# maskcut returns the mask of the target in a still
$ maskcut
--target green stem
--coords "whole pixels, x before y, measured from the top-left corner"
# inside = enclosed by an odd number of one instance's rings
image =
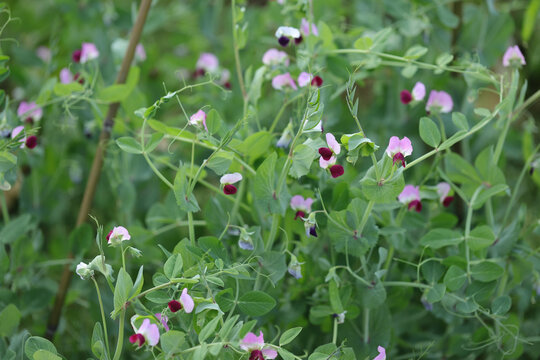
[[[119,360],[121,356],[122,352],[123,345],[124,331],[125,311],[126,310],[122,310],[120,316],[119,327],[117,345],[114,356],[113,360]]]
[[[96,290],[98,298],[100,309],[102,320],[104,333],[104,337],[107,353],[107,358],[110,358],[110,354],[109,339],[108,335],[107,326],[102,299],[99,287],[94,277],[92,276],[91,278],[95,285]]]
[[[364,308],[364,343],[367,344],[368,344],[369,340],[369,325],[370,315],[370,311],[368,308]]]
[[[248,102],[248,98],[243,77],[241,64],[240,59],[236,28],[237,27],[236,12],[236,1],[232,0],[231,3],[232,20],[233,40],[233,47],[236,67],[237,75],[242,95],[244,103],[243,104],[243,116],[246,116]]]
[[[484,185],[480,185],[476,190],[472,197],[468,207],[468,211],[466,220],[465,233],[465,248],[466,252],[467,272],[467,276],[469,283],[471,282],[470,259],[469,238],[471,227],[473,208],[475,201],[478,195],[482,189]]]
[[[192,246],[195,246],[195,233],[193,217],[193,213],[190,211],[187,212],[188,220],[188,225],[190,242]]]
[[[441,133],[442,141],[443,143],[447,140],[444,123],[439,113],[435,114],[435,115],[439,123],[439,125]]]
[[[6,200],[5,193],[4,191],[0,191],[0,205],[2,209],[2,214],[4,222],[4,224],[10,223],[9,222],[10,220],[9,213]]]
[[[125,254],[125,250],[122,244],[123,243],[120,243],[121,251],[122,261],[122,265],[124,270],[127,271],[126,269]]]
[[[274,119],[270,127],[269,132],[272,133],[277,125],[284,111],[288,105],[294,102],[298,98],[303,96],[303,94],[302,93],[295,96],[289,100],[284,103],[281,107],[278,113]]]
[[[337,345],[337,341],[338,327],[338,319],[336,318],[334,318],[334,322],[333,333],[332,341],[334,345]]]
[[[172,183],[164,177],[164,176],[154,165],[146,152],[143,152],[142,154],[145,159],[150,167],[153,171],[170,189],[174,191],[174,187]]]
[[[195,279],[180,278],[176,278],[166,283],[161,284],[142,292],[138,295],[130,300],[137,299],[141,298],[154,291],[169,287],[170,286],[179,283],[184,283],[195,284],[199,282],[199,281]]]
[[[408,282],[400,281],[388,281],[382,283],[384,284],[382,285],[392,287],[390,286],[410,287],[426,289],[430,289],[432,287],[431,286],[419,283]]]

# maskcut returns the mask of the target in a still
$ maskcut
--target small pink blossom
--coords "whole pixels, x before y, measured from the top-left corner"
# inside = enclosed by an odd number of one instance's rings
[[[182,291],[179,301],[175,300],[173,300],[169,301],[168,306],[171,311],[173,313],[178,311],[182,309],[187,313],[191,313],[193,311],[194,307],[194,302],[192,298],[188,293],[188,289],[184,288]]]
[[[413,88],[412,91],[412,96],[415,101],[419,101],[423,100],[426,94],[426,89],[425,85],[421,82],[417,82]]]
[[[439,113],[437,112],[443,113],[447,113],[451,111],[453,107],[453,101],[451,97],[447,92],[443,91],[439,91],[431,90],[426,106],[426,111],[430,112]]]
[[[113,228],[106,237],[107,241],[110,246],[118,246],[121,242],[130,240],[131,238],[130,234],[126,228],[122,226],[118,226]]]
[[[91,43],[82,43],[80,55],[80,63],[85,63],[99,57],[99,52],[95,44]]]
[[[146,60],[147,56],[144,46],[140,43],[136,46],[135,52],[135,56],[138,61],[142,61],[141,62]]]
[[[211,53],[201,53],[198,60],[197,59],[196,68],[198,71],[202,70],[207,73],[214,73],[218,70],[219,66],[219,61],[217,57],[213,54]]]
[[[134,325],[132,320],[132,324],[135,334],[131,335],[129,339],[130,342],[140,347],[147,342],[151,346],[156,346],[159,342],[160,336],[159,329],[157,325],[150,322],[151,321],[147,318],[143,320],[142,325],[137,329]]]
[[[298,84],[300,87],[304,87],[311,83],[312,78],[312,75],[309,73],[305,72],[301,72],[298,77]]]
[[[220,179],[220,183],[224,186],[223,190],[226,195],[231,195],[236,194],[237,190],[236,186],[232,185],[242,180],[243,178],[241,174],[239,173],[233,173],[231,174],[227,174],[223,175]]]
[[[43,112],[42,108],[38,106],[35,102],[29,102],[21,101],[17,110],[17,115],[24,121],[30,123],[37,122],[42,118]]]
[[[206,113],[201,109],[191,116],[188,122],[191,125],[198,127],[202,124],[205,130],[208,131],[206,123]]]
[[[277,351],[269,347],[265,348],[265,345],[262,331],[260,331],[258,336],[251,332],[250,332],[242,339],[240,343],[240,347],[242,350],[250,352],[250,356],[249,359],[256,360],[274,359],[278,356]]]
[[[46,63],[50,62],[52,58],[52,54],[50,49],[48,47],[44,46],[39,46],[36,50],[36,54],[42,61]]]
[[[74,81],[74,77],[69,68],[62,68],[59,74],[60,82],[63,84],[68,84]]]
[[[263,64],[267,65],[268,66],[275,66],[283,64],[284,66],[288,66],[289,64],[289,59],[287,53],[283,52],[274,48],[270,48],[272,49],[267,50],[263,56],[262,60]]]
[[[440,182],[442,183],[437,184],[437,192],[439,196],[440,202],[443,206],[448,207],[455,197],[447,195],[450,193],[451,188],[449,184],[445,182]]]
[[[274,89],[278,90],[282,90],[287,87],[289,87],[295,90],[297,90],[297,88],[296,84],[290,74],[291,73],[285,73],[280,75],[276,75],[272,80],[272,85]]]
[[[414,208],[417,212],[421,212],[422,207],[419,189],[419,186],[406,185],[403,190],[398,197],[398,201],[408,206],[409,211]]]
[[[310,23],[304,18],[302,18],[301,25],[300,29],[304,36],[309,36],[310,34]],[[317,26],[315,24],[311,24],[311,32],[314,36],[318,36],[319,35]]]
[[[386,150],[386,154],[393,160],[393,165],[397,162],[401,162],[402,166],[405,167],[405,157],[411,155],[413,151],[412,145],[410,140],[406,137],[400,140],[397,136],[392,136],[390,139],[389,144]]]
[[[13,139],[17,137],[20,133],[24,131],[24,126],[18,126],[14,128],[11,133],[11,139]],[[21,143],[20,148],[24,148],[25,147],[25,143],[27,139],[26,136],[25,136],[18,141]]]
[[[378,346],[377,351],[380,353],[372,360],[386,360],[386,355],[385,348],[381,346]]]
[[[315,199],[309,198],[304,199],[302,195],[296,195],[291,198],[290,205],[292,209],[292,210],[296,211],[295,216],[295,220],[300,217],[300,218],[304,218],[307,214],[311,212],[311,206],[314,200]]]
[[[506,51],[503,57],[503,65],[504,67],[508,67],[514,64],[522,65],[526,65],[526,62],[524,57],[521,51],[517,45],[513,46],[510,46]]]

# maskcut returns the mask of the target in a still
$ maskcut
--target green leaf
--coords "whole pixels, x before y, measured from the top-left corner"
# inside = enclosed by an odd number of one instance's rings
[[[181,273],[183,264],[183,260],[180,254],[173,254],[166,262],[164,266],[164,272],[168,279],[178,278]]]
[[[457,290],[462,287],[466,280],[466,272],[456,265],[452,265],[447,272],[445,276],[443,281],[449,291],[453,291]]]
[[[482,117],[490,117],[491,115],[491,111],[489,109],[483,108],[475,108],[473,112],[477,115],[481,116]]]
[[[21,317],[21,314],[17,307],[13,304],[8,304],[0,313],[0,337],[10,337],[17,329],[19,325]]]
[[[181,348],[185,341],[185,333],[175,330],[170,330],[160,335],[160,344],[162,349],[166,356],[172,358],[173,354],[179,352]]]
[[[188,212],[199,212],[200,208],[196,199],[193,193],[190,193],[189,197],[187,196],[188,186],[187,178],[186,173],[189,171],[186,166],[182,166],[178,171],[175,178],[173,188],[174,186],[174,192],[177,204],[181,210]]]
[[[33,359],[36,352],[40,350],[45,350],[54,354],[57,354],[57,351],[54,345],[47,339],[36,336],[32,336],[26,340],[24,348],[24,352],[29,359]]]
[[[281,214],[284,210],[283,204],[279,203],[281,199],[276,198],[276,186],[275,173],[276,167],[277,155],[275,152],[268,156],[265,160],[259,167],[254,178],[254,188],[253,192],[256,200],[261,207],[262,208],[269,213],[274,214]],[[284,193],[286,189],[282,189],[282,193]]]
[[[91,342],[91,348],[92,352],[98,359],[102,359],[102,357],[105,352],[105,340],[104,340],[102,327],[100,322],[96,322],[93,330]]]
[[[437,7],[437,14],[440,21],[446,26],[453,29],[457,27],[459,23],[459,17],[458,17],[444,5],[440,4]]]
[[[159,144],[164,137],[164,135],[160,133],[153,133],[147,143],[145,143],[145,147],[144,151],[147,153],[151,153]]]
[[[246,138],[238,149],[248,157],[250,163],[262,156],[268,153],[269,148],[272,142],[273,136],[270,132],[262,131],[253,134]]]
[[[510,310],[512,303],[512,299],[508,295],[504,295],[497,297],[493,302],[491,306],[491,307],[493,314],[498,315],[504,315]]]
[[[299,178],[309,173],[310,168],[313,161],[317,155],[308,145],[301,144],[296,146],[293,152],[292,166],[289,172],[289,175],[296,178]]]
[[[248,93],[248,97],[251,104],[256,105],[261,95],[261,88],[264,81],[264,76],[268,67],[263,66],[258,69],[255,72],[253,79],[250,84]]]
[[[362,191],[368,200],[372,200],[376,203],[388,203],[395,202],[397,197],[402,191],[405,185],[405,182],[403,176],[403,168],[400,168],[394,171],[393,175],[390,178],[390,170],[391,166],[387,166],[387,172],[381,174],[381,181],[377,180],[375,168],[372,166],[361,181]],[[384,162],[388,160],[386,155],[378,163],[378,169],[384,169]]]
[[[507,191],[508,187],[506,184],[497,184],[490,187],[482,189],[472,205],[474,209],[478,209],[479,208],[491,197],[503,192]]]
[[[435,148],[440,144],[441,139],[441,135],[437,126],[431,119],[426,117],[421,117],[419,124],[419,130],[420,136],[425,143]]]
[[[417,59],[424,55],[428,52],[428,48],[418,45],[414,45],[406,51],[404,57],[412,60]]]
[[[135,138],[131,137],[121,137],[116,140],[116,144],[124,151],[128,153],[135,154],[142,154],[142,149],[141,145]]]
[[[62,360],[62,358],[55,354],[46,350],[41,349],[41,350],[36,351],[33,356],[33,359],[36,360]]]
[[[329,291],[330,303],[333,311],[338,314],[343,312],[344,310],[341,301],[338,288],[336,283],[334,279],[331,279],[329,283]]]
[[[199,342],[202,343],[207,339],[213,334],[214,334],[219,321],[221,320],[222,316],[223,315],[219,314],[216,317],[206,324],[199,334]]]
[[[206,166],[212,170],[218,175],[222,175],[226,173],[230,166],[234,158],[234,154],[231,151],[219,150],[208,162]]]
[[[456,309],[461,312],[467,314],[472,313],[478,309],[479,305],[472,299],[469,299],[464,302],[458,302],[456,306]]]
[[[279,354],[283,359],[284,360],[295,360],[296,358],[292,353],[287,350],[282,348],[278,348],[277,350]]]
[[[80,92],[84,91],[84,86],[77,82],[67,83],[69,84],[56,83],[54,86],[53,91],[55,95],[60,96],[67,96],[74,92]]]
[[[447,246],[453,246],[461,243],[464,239],[461,233],[447,229],[441,228],[431,230],[425,235],[420,239],[420,244],[424,246],[428,246],[434,249],[438,249]]]
[[[282,334],[279,340],[279,345],[282,346],[288,344],[294,340],[299,334],[302,330],[302,327],[297,327],[289,329]]]
[[[240,297],[238,304],[240,310],[247,315],[252,317],[264,315],[273,309],[276,304],[276,300],[264,292],[258,291],[249,291]]]
[[[128,273],[123,269],[125,268],[120,268],[114,291],[114,306],[115,312],[119,311],[125,304],[129,300],[129,295],[133,287],[133,283]]]
[[[495,240],[495,235],[492,230],[489,226],[483,225],[484,226],[479,226],[472,230],[469,235],[468,242],[469,248],[474,251],[483,249],[492,245]]]
[[[373,43],[373,40],[369,37],[364,37],[357,39],[354,44],[354,48],[361,50],[368,50],[372,47]]]
[[[23,236],[28,232],[31,225],[31,214],[25,214],[11,220],[8,224],[4,226],[0,232],[0,241],[4,244],[11,244]]]
[[[215,109],[211,109],[207,115],[206,119],[206,123],[208,131],[209,134],[213,134],[217,133],[220,129],[223,122],[222,118],[219,114]]]
[[[6,172],[14,167],[17,163],[17,157],[11,153],[10,153],[6,151],[2,151],[1,153],[0,151],[0,174]]]
[[[446,288],[445,284],[442,284],[438,283],[440,284],[436,284],[431,288],[429,289],[426,295],[426,298],[429,303],[435,303],[441,300],[446,292]]]
[[[528,43],[533,32],[536,22],[540,8],[540,0],[531,0],[528,5],[524,15],[523,20],[521,32],[521,36],[524,42],[524,43]]]
[[[489,282],[497,279],[501,277],[504,273],[504,268],[495,263],[487,261],[484,261],[471,267],[471,274],[474,279],[483,282]]]
[[[444,67],[449,64],[453,60],[454,56],[451,54],[447,53],[443,53],[436,58],[436,62],[437,66],[442,67]]]
[[[418,69],[418,67],[414,65],[410,64],[409,64],[405,66],[404,66],[401,72],[402,76],[409,79],[413,77],[416,73]]]
[[[124,100],[131,94],[138,82],[140,71],[139,67],[131,67],[129,73],[127,80],[125,84],[116,84],[103,88],[98,91],[96,96],[98,100],[107,103],[111,103],[120,102]]]
[[[129,296],[130,299],[138,295],[141,291],[144,283],[143,264],[139,269],[138,274],[132,289]]]
[[[381,282],[377,282],[375,286],[368,287],[364,285],[361,292],[361,302],[364,307],[370,309],[375,309],[381,306],[385,301],[387,296],[386,291],[384,287]]]
[[[452,120],[455,126],[461,130],[469,131],[469,127],[467,119],[462,113],[458,112],[453,112],[452,115]]]

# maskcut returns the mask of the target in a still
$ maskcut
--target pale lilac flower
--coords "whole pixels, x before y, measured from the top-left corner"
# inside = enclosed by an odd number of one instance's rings
[[[126,228],[122,226],[118,226],[113,228],[106,237],[107,241],[110,246],[117,246],[121,244],[121,242],[130,240],[131,238],[130,234]]]
[[[312,236],[317,237],[316,227],[317,227],[316,217],[316,213],[310,213],[306,220],[305,218],[304,225],[307,238],[308,237]]]
[[[50,62],[52,55],[51,51],[48,47],[44,46],[39,46],[36,50],[36,54],[42,61],[46,63]]]
[[[405,167],[405,157],[411,155],[413,151],[412,145],[410,140],[406,137],[400,140],[397,136],[392,136],[390,139],[389,144],[386,150],[386,154],[393,160],[393,164],[401,162],[402,166]]]
[[[517,45],[513,46],[510,46],[506,51],[503,57],[503,67],[507,67],[513,64],[518,65],[526,65],[526,62],[524,57],[521,51]]]
[[[437,192],[439,196],[440,199],[440,203],[444,205],[442,206],[448,207],[455,197],[447,195],[450,193],[451,188],[449,184],[445,182],[440,182],[442,183],[437,184]]]
[[[77,265],[76,269],[76,273],[82,278],[80,279],[86,280],[93,276],[94,275],[94,271],[89,267],[89,265],[83,262],[81,262]]]
[[[251,235],[252,235],[256,232],[248,232],[245,228],[241,228],[240,230],[238,244],[241,249],[250,251],[254,249],[254,246],[253,241]]]
[[[278,140],[276,144],[276,146],[284,149],[288,148],[288,147],[291,142],[293,138],[293,134],[292,132],[293,130],[291,122],[290,124],[286,127],[281,136]]]
[[[272,85],[274,89],[278,90],[282,90],[287,87],[291,87],[292,89],[297,90],[297,87],[295,82],[291,76],[289,72],[283,74],[277,75],[272,79]]]
[[[268,66],[274,66],[281,65],[288,66],[289,64],[289,59],[287,53],[284,52],[276,49],[275,48],[271,48],[264,53],[262,60],[263,64],[267,65]]]
[[[154,346],[158,344],[160,336],[159,329],[157,325],[150,322],[148,318],[144,319],[142,325],[138,329],[132,324],[135,333],[129,337],[129,341],[134,344],[140,347],[147,342],[150,346]]]
[[[206,123],[206,113],[201,109],[191,116],[188,122],[191,125],[198,127],[202,126],[200,125],[202,124],[205,130],[208,131]]]
[[[135,56],[138,61],[145,61],[147,57],[147,55],[143,45],[140,42],[136,47],[135,52]]]
[[[421,302],[426,310],[428,311],[432,311],[433,309],[433,304],[427,301],[427,297],[426,299],[423,295],[421,298]]]
[[[80,56],[80,63],[85,63],[99,57],[99,52],[95,44],[91,43],[82,43],[81,51]]]
[[[192,298],[188,293],[188,289],[184,288],[182,291],[179,301],[175,300],[173,300],[169,301],[168,306],[170,310],[170,311],[174,313],[182,309],[187,313],[191,313],[193,311],[194,307],[194,302]]]
[[[11,133],[11,139],[13,139],[17,137],[20,133],[24,131],[24,126],[18,126],[14,128]],[[25,147],[25,143],[27,139],[26,136],[25,136],[18,141],[21,143],[20,148],[24,148]]]
[[[301,266],[303,263],[298,262],[298,260],[295,255],[291,255],[291,260],[288,266],[288,271],[294,278],[298,279],[302,278]]]
[[[63,84],[68,84],[74,81],[74,77],[69,68],[66,67],[62,69],[61,70],[59,74],[60,82]]]
[[[412,96],[415,101],[419,101],[423,100],[426,94],[426,90],[425,85],[421,82],[416,82],[416,83],[412,90]]]
[[[378,346],[377,351],[380,353],[372,360],[386,360],[386,355],[385,348],[381,346]]]
[[[431,90],[426,106],[426,111],[432,113],[430,112],[439,113],[447,113],[451,111],[453,107],[453,101],[451,97],[447,92],[443,91],[439,91]]]
[[[304,36],[309,36],[310,34],[310,26],[309,21],[302,17],[300,29]],[[314,36],[318,36],[319,35],[317,26],[313,23],[312,25],[311,23],[311,32]]]
[[[311,212],[311,206],[315,199],[309,198],[304,199],[302,195],[296,195],[291,198],[290,205],[293,211],[296,211],[295,216],[295,220],[300,217],[300,218],[304,218],[305,216]]]
[[[348,311],[344,311],[344,312],[336,314],[334,314],[334,316],[337,320],[338,325],[339,324],[343,324],[345,320],[345,316],[347,312]]]
[[[229,89],[230,89],[230,78],[231,74],[229,70],[227,69],[223,69],[220,76],[219,83]]]
[[[264,348],[265,345],[262,331],[260,331],[258,336],[251,332],[245,335],[245,337],[241,340],[240,344],[240,348],[245,351],[250,352],[250,356],[249,359],[256,360],[275,359],[278,355],[276,351],[270,347]]]
[[[196,65],[196,69],[199,73],[202,69],[202,74],[199,75],[204,75],[204,73],[214,73],[218,70],[219,66],[219,61],[217,57],[213,54],[211,53],[201,53],[198,60],[197,61]]]
[[[33,123],[38,121],[42,118],[43,112],[42,108],[38,106],[35,102],[29,102],[21,101],[17,110],[17,115],[24,121],[28,123]]]
[[[236,172],[237,173],[227,174],[223,175],[220,179],[220,183],[224,186],[223,190],[226,195],[231,195],[236,194],[237,190],[236,186],[232,185],[233,184],[237,182],[242,180],[242,178],[243,178],[241,174]]]
[[[162,313],[154,313],[155,317],[159,320],[162,326],[164,327],[165,331],[169,331],[170,329],[168,325],[168,322],[169,318],[165,315],[160,314]]]
[[[298,84],[300,87],[304,87],[311,83],[312,78],[312,75],[309,73],[305,72],[301,72],[298,77]]]
[[[292,37],[297,43],[302,40],[301,39],[301,35],[299,30],[295,28],[286,26],[280,26],[276,31],[275,35],[278,40],[279,44],[283,46],[283,47],[287,46],[290,41]]]
[[[398,197],[398,201],[408,206],[409,210],[413,209],[420,213],[422,207],[419,189],[419,186],[406,185],[403,190]]]

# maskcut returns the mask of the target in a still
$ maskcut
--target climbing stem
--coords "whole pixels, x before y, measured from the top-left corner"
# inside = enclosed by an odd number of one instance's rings
[[[121,357],[123,346],[124,331],[125,313],[125,309],[123,309],[120,314],[119,327],[118,335],[117,344],[114,357],[113,360],[119,360]]]
[[[107,326],[104,309],[102,301],[102,299],[99,287],[94,277],[92,276],[91,278],[94,283],[96,290],[98,298],[102,320],[103,325],[104,337],[107,353],[107,358],[110,358],[110,354],[109,339],[108,335]]]

